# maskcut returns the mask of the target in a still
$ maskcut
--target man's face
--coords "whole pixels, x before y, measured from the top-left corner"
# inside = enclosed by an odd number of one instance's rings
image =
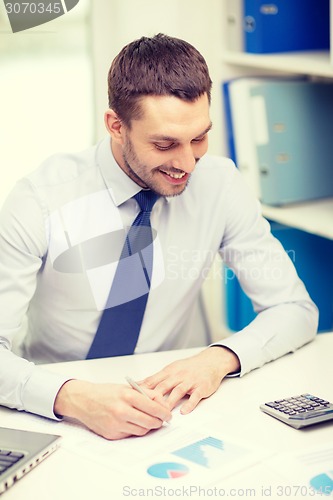
[[[172,96],[147,96],[141,99],[142,118],[131,121],[131,129],[123,128],[122,158],[119,162],[121,167],[129,177],[142,187],[149,188],[163,196],[174,196],[182,193],[186,186],[198,160],[206,153],[208,146],[208,132],[212,126],[209,115],[209,104],[207,95],[203,95],[194,102],[188,102]]]

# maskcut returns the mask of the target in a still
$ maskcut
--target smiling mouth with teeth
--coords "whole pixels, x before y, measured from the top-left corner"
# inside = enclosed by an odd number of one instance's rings
[[[176,172],[170,172],[162,170],[160,171],[167,175],[171,177],[176,179],[180,179],[186,175],[186,173],[184,172],[180,172],[174,173]]]

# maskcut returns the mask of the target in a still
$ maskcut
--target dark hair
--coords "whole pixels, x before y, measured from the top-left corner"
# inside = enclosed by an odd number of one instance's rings
[[[152,95],[160,96],[169,95],[188,101],[194,101],[206,92],[210,103],[210,95],[212,83],[209,74],[208,68],[204,58],[192,45],[180,39],[171,37],[163,34],[159,34],[151,38],[143,37],[125,46],[113,61],[108,74],[108,85],[109,107],[115,111],[123,122],[129,127],[133,118],[138,119],[141,115],[140,100],[143,96]]]

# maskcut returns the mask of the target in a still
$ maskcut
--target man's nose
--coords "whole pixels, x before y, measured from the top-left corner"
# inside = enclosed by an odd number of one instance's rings
[[[177,151],[172,161],[172,167],[183,171],[187,173],[190,173],[194,170],[197,160],[191,145],[187,146],[184,146]]]

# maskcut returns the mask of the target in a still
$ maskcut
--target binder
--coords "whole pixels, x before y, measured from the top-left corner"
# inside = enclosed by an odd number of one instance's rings
[[[226,138],[228,153],[229,158],[233,160],[236,165],[238,164],[235,148],[234,131],[232,114],[230,100],[230,87],[233,80],[230,80],[222,82],[222,96],[225,126],[225,130]]]
[[[332,178],[333,154],[332,142],[333,132],[333,86],[328,83],[304,81],[268,82],[250,89],[252,104],[252,116],[257,117],[253,122],[254,140],[256,144],[260,184],[261,202],[271,205],[280,205],[333,196],[333,182]]]
[[[226,13],[225,24],[226,27],[225,32],[225,36],[226,48],[231,51],[235,51],[244,52],[244,34],[243,25],[244,13],[243,0],[226,0],[226,8],[225,15]]]
[[[260,186],[258,165],[256,149],[252,132],[253,127],[252,123],[253,119],[250,112],[251,97],[250,90],[253,87],[262,83],[263,79],[257,78],[239,78],[225,83],[225,101],[228,101],[225,106],[226,113],[227,133],[229,149],[230,155],[243,175],[245,181],[256,197],[260,199]]]
[[[331,8],[330,9],[330,50],[330,61],[332,65],[333,63],[333,7]]]
[[[318,332],[333,330],[333,261],[332,257],[333,251],[333,241],[271,221],[272,234],[280,241],[292,260],[299,275],[303,281],[312,299],[316,304],[319,310],[319,321]],[[239,331],[249,324],[256,316],[250,300],[241,288],[237,278],[230,280],[230,272],[226,268],[225,287],[225,303],[227,326],[233,331]]]
[[[245,51],[251,53],[270,53],[294,51],[328,50],[330,45],[329,8],[329,0],[275,0],[269,3],[262,0],[244,0],[244,28],[245,34],[244,39]]]
[[[253,112],[251,104],[251,95],[250,90],[261,84],[269,82],[288,81],[303,81],[304,77],[274,77],[241,77],[230,80],[223,83],[223,96],[227,143],[229,156],[234,161],[241,172],[247,184],[257,198],[261,199],[261,193],[257,152],[253,134],[254,130],[254,122],[257,117],[256,111]]]

